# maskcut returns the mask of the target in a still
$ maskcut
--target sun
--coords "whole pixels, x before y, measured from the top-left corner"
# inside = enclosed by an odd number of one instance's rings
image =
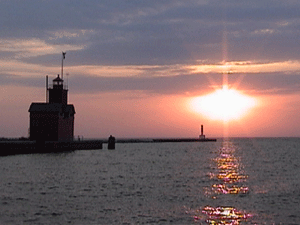
[[[238,91],[234,89],[229,89],[225,84],[222,89],[217,89],[214,93],[204,96],[194,98],[191,102],[191,106],[193,110],[213,120],[223,120],[221,121],[237,120],[241,119],[243,115],[245,115],[250,109],[256,105],[256,100],[253,98],[242,94]]]

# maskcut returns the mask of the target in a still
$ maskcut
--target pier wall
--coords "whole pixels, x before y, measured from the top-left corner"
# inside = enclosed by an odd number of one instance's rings
[[[63,152],[67,151],[80,150],[93,150],[102,149],[103,143],[102,141],[81,141],[59,142],[55,141],[51,142],[50,141],[46,142],[26,141],[25,141],[2,141],[4,142],[0,142],[0,156],[12,155],[21,154],[47,153]]]

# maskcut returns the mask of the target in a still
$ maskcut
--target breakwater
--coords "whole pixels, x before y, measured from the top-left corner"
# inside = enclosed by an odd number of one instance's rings
[[[203,139],[195,138],[153,138],[155,139],[148,138],[140,139],[136,138],[138,139],[116,139],[116,143],[151,143],[168,142],[216,142],[217,140],[218,139],[213,139],[207,138]],[[105,140],[103,140],[103,143],[107,143],[107,141]]]
[[[217,141],[216,139],[212,139],[204,138],[206,139],[192,138],[166,138],[162,139],[153,139],[153,142],[213,142]]]
[[[103,142],[99,140],[95,140],[91,141],[89,140],[85,140],[87,141],[72,141],[68,142],[48,141],[44,142],[28,141],[1,141],[0,144],[0,156],[14,155],[19,154],[24,154],[45,153],[52,153],[70,151],[77,150],[81,150],[102,149],[102,144]]]
[[[0,141],[0,156],[14,155],[21,154],[49,153],[54,153],[70,151],[79,150],[97,150],[103,148],[103,143],[108,143],[107,139],[100,139],[96,140],[80,140],[66,142],[52,141],[41,142],[25,140],[5,141]],[[157,138],[153,139],[147,138],[142,139],[116,139],[115,143],[151,143],[174,142],[214,142],[218,139],[212,139],[204,138],[206,139],[192,138]]]

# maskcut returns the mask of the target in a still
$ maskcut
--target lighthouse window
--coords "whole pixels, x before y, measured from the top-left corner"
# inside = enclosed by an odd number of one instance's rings
[[[38,126],[39,122],[37,119],[36,120],[32,120],[32,125],[36,127]]]

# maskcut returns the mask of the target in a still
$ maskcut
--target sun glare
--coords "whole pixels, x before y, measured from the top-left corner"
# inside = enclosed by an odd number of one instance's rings
[[[255,99],[251,97],[244,95],[233,89],[228,89],[228,86],[223,86],[223,89],[216,90],[214,93],[204,96],[197,97],[192,100],[191,103],[193,110],[213,120],[221,120],[225,121],[241,119],[243,115],[245,115],[256,103]]]

